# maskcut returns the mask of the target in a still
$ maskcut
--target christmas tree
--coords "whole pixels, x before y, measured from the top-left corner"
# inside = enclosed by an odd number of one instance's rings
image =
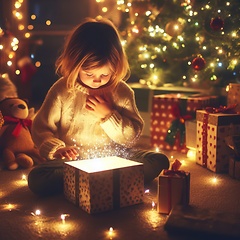
[[[231,82],[240,82],[240,76],[239,52],[240,48],[239,39],[240,22],[239,18],[240,8],[240,0],[234,0],[224,1],[220,0],[134,0],[130,1],[117,1],[117,7],[122,13],[122,22],[119,28],[125,41],[126,50],[129,60],[132,74],[136,76],[143,83],[153,86],[162,86],[167,85],[203,88],[209,89],[210,88],[225,87]],[[111,1],[98,1],[103,5]],[[102,7],[103,11],[108,9]]]

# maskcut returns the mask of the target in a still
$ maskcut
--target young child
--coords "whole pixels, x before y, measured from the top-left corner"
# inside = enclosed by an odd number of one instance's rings
[[[125,82],[129,75],[129,67],[127,58],[122,47],[119,35],[114,25],[108,20],[103,18],[98,20],[88,19],[74,29],[67,40],[63,51],[56,63],[56,70],[62,77],[54,83],[48,92],[44,101],[33,122],[32,131],[32,136],[35,143],[40,150],[40,154],[48,160],[44,163],[33,168],[28,177],[29,188],[35,193],[41,195],[57,194],[63,192],[63,161],[109,156],[119,156],[124,158],[143,162],[145,179],[146,184],[151,181],[164,169],[169,169],[169,160],[164,154],[134,149],[134,145],[141,135],[143,123],[136,106],[133,90]]]

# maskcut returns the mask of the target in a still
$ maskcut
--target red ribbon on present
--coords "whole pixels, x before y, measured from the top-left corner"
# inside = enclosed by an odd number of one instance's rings
[[[11,123],[16,123],[16,126],[13,131],[12,134],[14,137],[18,137],[22,129],[22,127],[27,128],[27,127],[31,127],[32,121],[31,119],[20,119],[9,116],[4,116],[4,124]]]
[[[172,105],[172,114],[174,117],[174,119],[171,124],[169,130],[168,128],[167,134],[165,138],[165,141],[171,146],[172,146],[176,143],[175,142],[178,135],[180,146],[181,147],[184,145],[185,141],[185,121],[193,118],[193,116],[189,114],[182,114],[180,105],[176,103]]]
[[[221,106],[218,108],[210,107],[206,107],[206,109],[205,109],[207,113],[222,113],[231,114],[235,114],[237,113],[235,109],[237,105],[238,104],[233,104],[235,105],[225,106]]]
[[[178,104],[174,104],[172,107],[172,113],[174,117],[180,120],[180,122],[184,124],[186,120],[189,120],[193,118],[193,116],[189,114],[182,115],[181,112],[180,106]]]
[[[185,171],[181,170],[178,169],[180,168],[182,164],[177,158],[173,163],[171,167],[171,169],[167,169],[163,170],[163,174],[166,175],[174,176],[175,175],[184,176],[186,175]]]
[[[172,207],[172,195],[171,191],[172,185],[172,180],[171,176],[181,176],[179,177],[184,177],[186,176],[186,172],[182,170],[179,170],[182,164],[177,158],[172,164],[171,169],[167,169],[163,170],[163,175],[165,175],[170,176],[168,179],[168,211],[169,213]],[[189,192],[189,189],[188,190]]]
[[[207,152],[207,136],[208,132],[207,128],[208,124],[208,117],[209,113],[214,114],[220,113],[227,114],[235,114],[237,113],[235,109],[237,105],[238,104],[233,104],[235,105],[225,106],[221,106],[217,108],[211,107],[207,107],[205,108],[206,114],[205,112],[203,118],[202,135],[202,163],[204,167],[207,167],[207,161],[208,157]]]

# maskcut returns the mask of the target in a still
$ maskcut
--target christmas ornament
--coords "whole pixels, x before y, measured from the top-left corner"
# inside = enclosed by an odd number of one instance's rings
[[[181,34],[183,29],[183,24],[178,20],[173,20],[175,21],[170,21],[170,22],[166,24],[165,28],[165,32],[172,37],[173,37],[177,36]]]
[[[192,62],[192,65],[193,69],[200,71],[201,70],[205,67],[206,63],[205,59],[201,56],[197,56],[199,57],[194,58]]]
[[[224,21],[219,17],[215,17],[217,18],[212,18],[210,23],[210,27],[214,30],[216,31],[221,30],[222,30],[224,25]]]

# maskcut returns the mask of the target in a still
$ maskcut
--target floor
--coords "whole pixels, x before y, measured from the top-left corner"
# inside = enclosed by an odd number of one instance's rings
[[[240,181],[233,179],[227,174],[216,174],[196,164],[194,158],[187,158],[186,154],[181,154],[177,152],[164,152],[172,162],[177,158],[183,162],[181,169],[189,171],[191,175],[190,188],[190,205],[186,213],[184,209],[174,208],[171,214],[167,215],[158,213],[156,208],[157,198],[157,178],[150,185],[145,187],[144,202],[140,204],[106,212],[92,215],[85,212],[73,204],[67,201],[63,195],[45,198],[39,198],[29,191],[26,179],[29,170],[24,170],[20,169],[12,172],[4,170],[0,170],[0,239],[5,240],[33,240],[42,239],[46,240],[63,239],[73,240],[78,239],[89,240],[113,239],[118,240],[155,240],[159,239],[174,240],[223,239],[240,239],[240,232],[239,228],[240,220],[239,216],[240,212]],[[143,147],[149,145],[149,139],[144,139],[142,142]]]

